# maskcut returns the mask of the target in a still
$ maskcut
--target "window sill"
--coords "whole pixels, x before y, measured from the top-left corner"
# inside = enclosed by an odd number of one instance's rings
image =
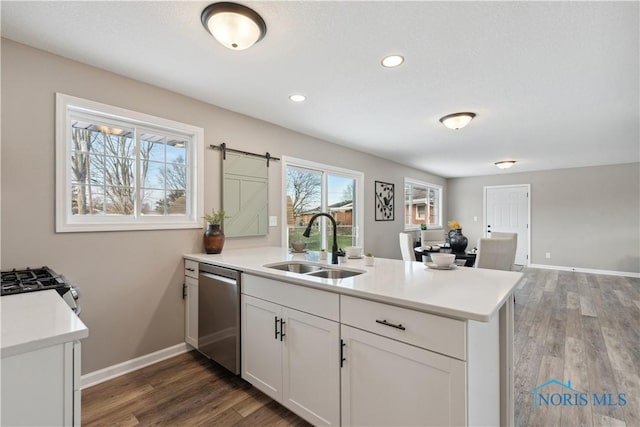
[[[59,224],[56,228],[56,233],[83,232],[100,232],[123,231],[138,231],[188,229],[203,229],[203,224],[199,223],[138,223],[134,224],[118,223],[108,223],[75,224]]]

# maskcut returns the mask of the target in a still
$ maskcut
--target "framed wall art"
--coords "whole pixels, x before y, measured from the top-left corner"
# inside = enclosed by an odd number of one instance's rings
[[[379,181],[375,181],[375,221],[394,221],[394,184]]]

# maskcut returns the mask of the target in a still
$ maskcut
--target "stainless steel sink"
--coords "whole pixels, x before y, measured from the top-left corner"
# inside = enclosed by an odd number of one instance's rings
[[[333,279],[337,279],[355,276],[356,275],[362,274],[362,272],[350,270],[328,269],[324,269],[322,270],[316,271],[308,273],[307,275],[312,276]]]
[[[300,261],[288,261],[279,263],[265,265],[265,267],[309,276],[332,279],[340,279],[355,276],[364,273],[364,271],[354,270],[348,270],[335,267],[331,267],[324,264],[317,264]]]
[[[265,267],[286,271],[303,274],[314,272],[318,271],[323,269],[323,266],[318,265],[299,262],[286,262],[270,265],[265,265]]]

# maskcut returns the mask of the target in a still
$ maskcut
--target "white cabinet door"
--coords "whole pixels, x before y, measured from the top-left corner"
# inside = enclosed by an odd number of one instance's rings
[[[367,425],[420,426],[434,425],[441,426],[466,425],[466,367],[464,362],[354,328],[341,325],[341,335],[345,344],[344,353],[345,360],[342,371],[342,426],[363,426]]]
[[[186,289],[185,312],[185,342],[193,347],[198,348],[198,280],[186,275],[185,280]]]
[[[316,426],[323,425],[340,425],[340,402],[339,397],[340,379],[340,354],[339,323],[288,308],[283,308],[282,314],[285,321],[283,343],[283,404]]]
[[[282,401],[282,343],[280,335],[281,306],[243,294],[242,299],[242,377],[267,395],[278,401]]]
[[[0,363],[2,380],[1,384],[0,403],[2,407],[0,425],[5,426],[71,426],[73,422],[72,416],[73,408],[73,360],[68,360],[67,344],[73,346],[72,343],[63,343],[3,358]]]

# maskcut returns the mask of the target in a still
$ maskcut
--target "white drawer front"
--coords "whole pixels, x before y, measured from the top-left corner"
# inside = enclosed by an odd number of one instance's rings
[[[197,261],[187,260],[185,258],[185,276],[192,277],[197,279],[198,278],[199,270],[199,264]]]
[[[243,278],[241,284],[242,293],[318,316],[335,321],[339,321],[339,294],[313,289],[299,285],[282,282],[275,280],[247,274],[243,274]]]
[[[466,322],[412,310],[342,295],[341,300],[341,323],[414,345],[462,360],[466,360]]]

